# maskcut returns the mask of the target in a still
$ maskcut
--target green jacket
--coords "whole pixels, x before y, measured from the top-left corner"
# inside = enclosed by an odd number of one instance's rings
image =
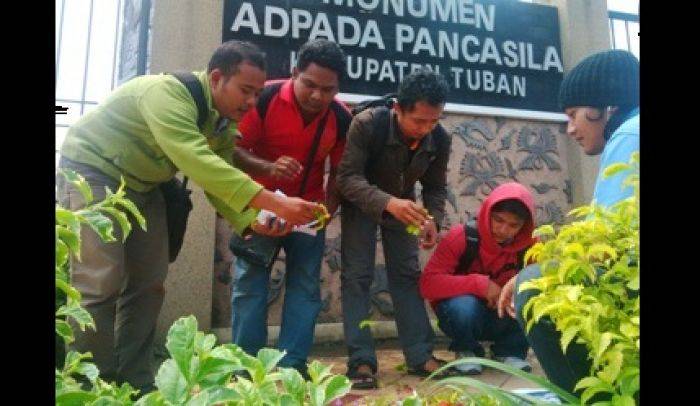
[[[202,187],[208,199],[217,211],[232,224],[236,232],[242,233],[257,215],[257,210],[246,208],[250,201],[263,187],[232,165],[235,125],[230,125],[218,135],[213,131],[220,114],[213,108],[210,84],[206,72],[195,72],[202,85],[209,109],[209,113],[202,132],[197,128],[197,109],[193,99],[184,85],[171,75],[147,75],[134,78],[118,88],[102,103],[71,126],[62,145],[60,153],[68,159],[95,167],[118,181],[123,176],[128,187],[139,192],[147,192],[172,178],[178,170]]]

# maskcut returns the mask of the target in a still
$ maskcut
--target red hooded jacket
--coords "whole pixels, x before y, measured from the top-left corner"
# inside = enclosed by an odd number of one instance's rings
[[[463,225],[459,224],[452,227],[440,242],[426,265],[419,282],[421,295],[434,306],[440,301],[452,297],[469,294],[485,299],[490,279],[502,287],[520,270],[513,269],[503,270],[506,265],[517,263],[517,253],[536,242],[531,236],[535,226],[532,220],[535,216],[534,200],[529,190],[519,183],[512,182],[501,185],[492,191],[481,206],[478,217],[479,251],[466,274],[455,275],[459,260],[466,249],[466,240]],[[492,237],[490,226],[491,211],[494,204],[507,199],[518,199],[530,210],[531,219],[526,222],[510,244],[501,247]]]

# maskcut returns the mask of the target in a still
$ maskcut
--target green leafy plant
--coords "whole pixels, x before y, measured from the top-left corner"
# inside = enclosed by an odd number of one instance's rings
[[[80,260],[80,230],[82,225],[90,226],[106,242],[116,241],[113,232],[112,221],[105,215],[110,215],[118,220],[125,240],[132,229],[126,214],[121,210],[125,210],[133,216],[145,231],[146,226],[144,219],[134,204],[126,198],[125,185],[123,179],[117,192],[113,193],[107,187],[105,200],[97,203],[92,203],[94,199],[89,185],[82,176],[70,169],[59,172],[82,194],[87,206],[74,212],[57,204],[55,209],[56,219],[55,243],[56,247],[55,268],[57,297],[64,297],[66,300],[57,301],[55,328],[57,335],[63,339],[65,345],[74,341],[74,332],[68,320],[72,320],[83,332],[87,328],[95,328],[93,318],[80,304],[81,295],[77,289],[70,285],[69,271],[70,257]],[[85,361],[92,357],[90,352],[83,354],[70,350],[66,355],[63,364],[55,370],[55,392],[57,405],[108,404],[131,404],[131,397],[137,393],[130,385],[124,384],[120,386],[108,383],[98,377],[99,372],[95,364]],[[76,379],[79,375],[90,383],[90,390],[85,390],[82,384]]]
[[[592,363],[590,375],[578,381],[575,390],[583,389],[581,400],[585,405],[596,393],[608,393],[611,401],[599,404],[634,405],[639,389],[639,324],[640,320],[639,273],[639,152],[636,152],[629,163],[617,163],[605,169],[604,176],[609,177],[624,171],[630,171],[622,187],[633,186],[634,195],[607,208],[594,204],[574,209],[568,214],[580,219],[555,231],[551,225],[540,226],[533,234],[541,240],[526,253],[526,260],[532,259],[541,266],[542,277],[522,284],[520,290],[536,289],[541,292],[529,301],[523,309],[527,330],[544,317],[548,317],[561,333],[560,347],[565,351],[573,341],[586,346]]]
[[[224,344],[215,347],[216,336],[197,331],[197,321],[193,315],[177,320],[171,327],[167,336],[166,347],[171,357],[160,366],[156,379],[158,390],[140,398],[136,405],[207,405],[224,403],[238,405],[305,405],[322,406],[350,392],[351,383],[345,376],[330,374],[331,366],[325,366],[315,360],[308,366],[308,373],[311,379],[308,383],[296,369],[276,367],[285,352],[267,348],[261,349],[255,357],[247,354],[235,344]]]
[[[486,383],[474,378],[466,376],[460,376],[445,378],[438,381],[430,380],[437,374],[453,366],[468,363],[479,364],[497,369],[522,379],[529,381],[546,390],[558,396],[562,401],[562,405],[576,406],[580,405],[579,399],[550,382],[546,378],[532,374],[499,362],[479,357],[470,357],[449,362],[431,374],[416,390],[422,399],[442,401],[453,405],[457,404],[479,406],[518,406],[547,404],[528,395],[515,393]],[[454,391],[454,393],[445,392],[446,389]],[[449,395],[447,399],[444,398],[445,394]]]

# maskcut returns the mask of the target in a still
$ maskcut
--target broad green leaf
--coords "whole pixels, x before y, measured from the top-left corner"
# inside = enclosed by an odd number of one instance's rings
[[[56,225],[56,231],[59,239],[66,244],[72,254],[80,261],[80,240],[78,235],[72,231],[63,226]]]
[[[368,320],[362,320],[359,324],[359,328],[362,329],[366,328],[370,328],[378,323],[376,321]]]
[[[598,393],[611,393],[615,391],[608,385],[602,383],[589,387],[582,392],[580,400],[581,400],[581,404],[587,404],[590,399]]]
[[[56,223],[65,226],[70,230],[77,234],[79,233],[80,227],[80,221],[76,215],[71,211],[56,204],[55,213],[56,219]]]
[[[102,207],[98,210],[111,214],[118,222],[121,228],[122,232],[122,242],[126,241],[126,237],[127,238],[131,231],[131,225],[129,220],[125,214],[117,209],[110,207]]]
[[[323,385],[318,385],[310,382],[309,394],[310,402],[311,406],[323,406],[325,397],[325,391]]]
[[[640,277],[638,272],[627,284],[626,287],[632,290],[637,291],[640,289]]]
[[[191,316],[179,318],[170,328],[167,335],[166,346],[172,358],[177,365],[183,376],[188,382],[190,378],[190,373],[191,361],[194,354],[194,340],[197,330],[197,322],[195,316]]]
[[[423,402],[420,397],[416,396],[413,396],[405,398],[402,401],[402,406],[423,406]]]
[[[78,368],[76,372],[79,374],[84,376],[88,378],[90,382],[94,384],[99,375],[99,371],[95,364],[91,363],[81,363]]]
[[[623,336],[630,337],[638,337],[640,333],[639,328],[639,327],[631,323],[624,323],[620,325],[620,332],[621,332]]]
[[[68,297],[77,302],[79,302],[81,298],[81,295],[77,289],[76,289],[65,281],[57,278],[55,283],[57,288],[64,292]]]
[[[155,391],[148,394],[138,399],[134,406],[170,406],[166,402],[162,395],[159,391]]]
[[[567,245],[564,249],[563,255],[567,256],[573,256],[578,259],[580,259],[584,258],[584,248],[582,244],[577,242],[573,243],[567,244]]]
[[[320,383],[325,378],[330,375],[331,366],[325,366],[321,363],[315,360],[308,366],[308,372],[310,377],[312,378],[312,382],[316,383]]]
[[[568,347],[570,343],[576,336],[580,329],[580,326],[576,325],[568,328],[562,333],[560,342],[562,350],[565,352]]]
[[[55,263],[57,268],[61,268],[68,262],[69,256],[69,249],[67,245],[62,241],[60,239],[56,239],[55,249],[56,253],[55,252],[56,258]]]
[[[601,357],[603,353],[608,347],[612,341],[613,336],[611,332],[606,332],[601,335],[598,347],[597,356],[597,357]]]
[[[279,399],[279,405],[282,406],[303,406],[303,402],[301,402],[296,399],[289,394],[282,394]]]
[[[350,391],[352,385],[348,378],[344,376],[340,375],[336,375],[329,379],[326,383],[325,396],[325,400],[324,404],[328,404],[333,400],[337,398],[342,397]]]
[[[555,231],[553,225],[547,224],[545,224],[535,229],[532,234],[532,237],[544,237],[553,236],[555,235]]]
[[[127,199],[121,199],[116,202],[116,204],[125,208],[138,222],[140,227],[145,231],[147,231],[147,225],[145,219],[140,212],[137,207],[134,203]]]
[[[74,185],[81,194],[82,195],[86,205],[90,204],[93,200],[93,195],[90,187],[88,183],[83,176],[72,170],[63,168],[58,171],[70,182],[70,183]]]
[[[294,400],[300,404],[303,404],[305,395],[306,384],[304,379],[298,371],[292,368],[280,368],[280,373],[283,387],[288,394],[293,397]]]
[[[60,335],[68,344],[73,343],[74,339],[73,331],[69,324],[62,320],[56,319],[55,323],[55,327],[56,333]]]
[[[90,227],[97,233],[104,242],[113,242],[117,241],[113,235],[113,227],[112,223],[110,219],[104,215],[96,211],[81,211],[81,214],[85,219]]]
[[[619,376],[623,361],[623,354],[619,351],[612,351],[605,355],[608,360],[608,364],[598,373],[598,377],[603,381],[607,383],[612,385]]]
[[[593,244],[588,250],[588,258],[604,260],[609,258],[616,261],[618,255],[614,248],[613,248],[607,244]]]
[[[262,364],[264,368],[265,372],[270,372],[284,356],[286,352],[274,349],[268,348],[263,348],[258,351],[257,358]]]
[[[94,329],[95,326],[92,317],[89,312],[80,306],[79,302],[73,300],[69,298],[68,303],[60,307],[56,312],[56,316],[64,316],[73,318],[79,325],[82,331],[85,331],[85,327],[90,327]]]
[[[631,396],[626,396],[614,395],[611,400],[611,404],[614,406],[636,406],[636,404],[634,400]]]
[[[209,404],[214,404],[226,402],[237,402],[242,400],[241,396],[238,392],[233,389],[225,387],[218,387],[214,388],[209,388],[202,392],[206,392],[209,400]]]
[[[603,179],[606,179],[624,171],[632,169],[630,165],[625,163],[615,163],[606,167],[603,172]]]
[[[55,402],[56,406],[80,406],[88,404],[93,401],[97,398],[96,394],[90,392],[80,391],[74,391],[70,392],[66,392],[56,396]]]
[[[162,363],[155,378],[155,383],[164,399],[173,404],[179,405],[184,403],[187,397],[189,390],[187,382],[176,362],[172,359],[168,359]]]

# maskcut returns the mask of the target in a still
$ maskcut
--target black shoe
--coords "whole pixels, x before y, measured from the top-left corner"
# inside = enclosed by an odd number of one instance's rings
[[[408,368],[408,374],[411,375],[423,377],[427,377],[431,375],[434,371],[429,371],[425,369],[425,364],[424,364],[417,368]],[[431,378],[437,380],[459,375],[458,371],[453,368],[455,367],[451,367],[435,375]],[[447,361],[439,359],[433,356],[432,359],[438,363],[439,365],[438,369],[443,367],[447,362]]]
[[[371,389],[378,389],[378,384],[377,378],[374,374],[363,372],[358,372],[358,367],[363,365],[370,366],[366,364],[360,364],[355,367],[348,370],[346,377],[351,381],[353,390],[358,389],[364,390]]]

